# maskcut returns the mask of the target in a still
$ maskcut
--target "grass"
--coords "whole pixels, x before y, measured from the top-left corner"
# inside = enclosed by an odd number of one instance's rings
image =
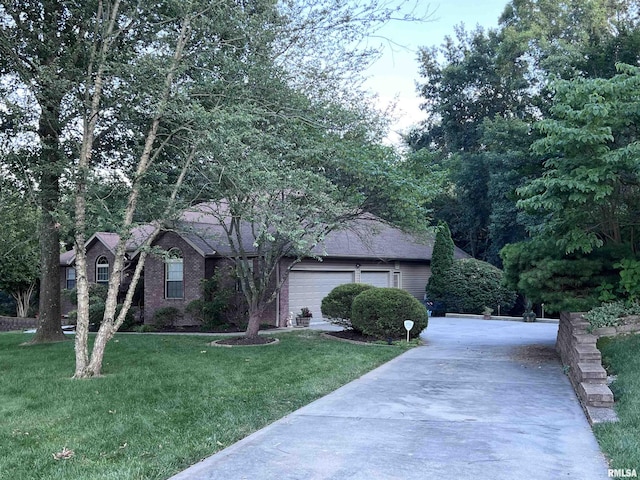
[[[612,424],[599,424],[593,428],[602,450],[609,460],[611,468],[618,469],[633,469],[640,470],[640,335],[629,335],[613,338],[601,338],[597,345],[602,352],[603,362],[609,374],[614,374],[618,377],[611,386],[616,403],[615,407],[620,421]]]
[[[375,347],[356,345],[324,338],[314,332],[294,332],[279,335],[280,344],[262,347],[221,348],[208,346],[211,336],[119,335],[108,345],[104,360],[103,377],[89,380],[71,380],[74,364],[73,342],[24,347],[19,345],[31,337],[20,333],[0,334],[0,479],[164,479],[348,382],[401,353],[404,349],[397,346]],[[70,459],[53,459],[65,448],[74,452]]]

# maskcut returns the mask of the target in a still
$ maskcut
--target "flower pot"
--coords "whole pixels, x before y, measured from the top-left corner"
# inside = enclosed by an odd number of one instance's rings
[[[300,316],[296,317],[296,326],[301,327],[308,327],[310,323],[310,317],[305,317]]]

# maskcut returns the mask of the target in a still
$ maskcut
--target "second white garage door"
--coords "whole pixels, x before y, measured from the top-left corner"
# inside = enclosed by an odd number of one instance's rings
[[[334,271],[335,272],[299,271],[291,271],[289,278],[289,308],[296,316],[300,311],[302,307],[309,307],[313,314],[312,321],[320,321],[322,318],[320,307],[322,299],[335,287],[342,284],[354,282],[354,272]]]
[[[361,271],[361,277],[360,282],[378,287],[382,287],[384,288],[389,287],[389,275],[390,275],[388,271]]]

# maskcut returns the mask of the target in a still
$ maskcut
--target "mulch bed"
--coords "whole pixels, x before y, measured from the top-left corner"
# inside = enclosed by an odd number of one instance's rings
[[[242,346],[265,345],[279,341],[275,338],[262,336],[252,337],[247,337],[244,336],[240,337],[232,337],[214,342],[219,345],[236,346]]]

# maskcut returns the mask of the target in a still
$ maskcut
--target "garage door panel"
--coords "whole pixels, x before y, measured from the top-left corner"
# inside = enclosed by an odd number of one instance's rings
[[[381,288],[385,288],[390,286],[389,281],[390,276],[388,271],[362,271],[361,274],[360,282],[366,284]]]
[[[311,311],[313,315],[313,321],[320,321],[322,318],[320,307],[322,299],[334,288],[339,285],[354,282],[354,272],[335,271],[331,272],[324,271],[320,272],[316,271],[291,271],[289,279],[289,309],[295,315],[299,313],[302,307],[308,307]]]

